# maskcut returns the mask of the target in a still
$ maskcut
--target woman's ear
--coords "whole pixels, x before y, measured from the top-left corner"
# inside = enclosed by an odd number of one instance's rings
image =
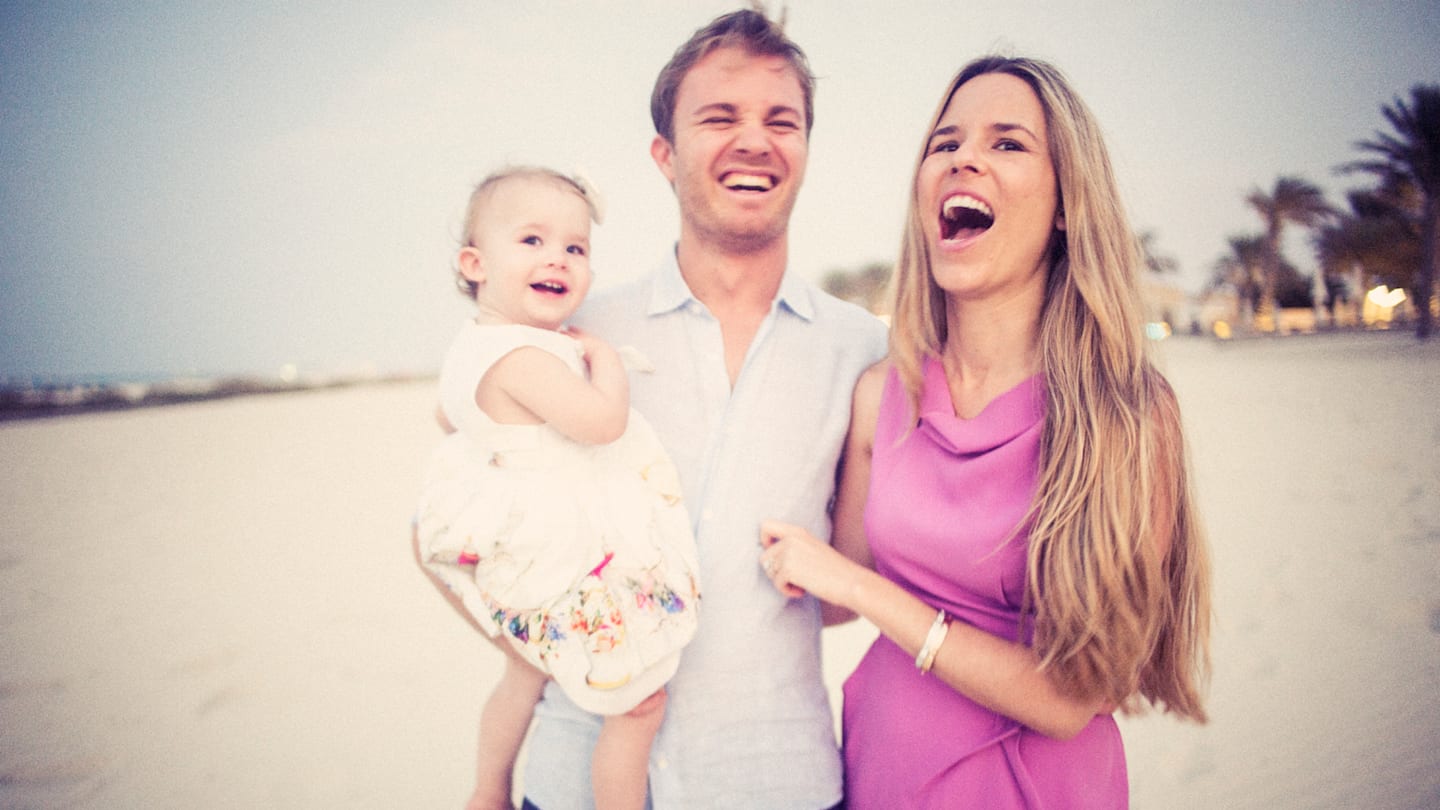
[[[1060,231],[1066,231],[1065,213],[1062,205],[1057,207],[1055,222],[1055,228]]]
[[[474,246],[467,246],[459,251],[457,261],[461,276],[472,283],[479,285],[485,282],[482,253]]]

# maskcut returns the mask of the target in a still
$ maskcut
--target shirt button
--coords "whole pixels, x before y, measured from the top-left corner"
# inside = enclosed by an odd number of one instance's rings
[[[668,759],[662,755],[655,758],[654,765],[658,770],[664,770],[668,768]]]

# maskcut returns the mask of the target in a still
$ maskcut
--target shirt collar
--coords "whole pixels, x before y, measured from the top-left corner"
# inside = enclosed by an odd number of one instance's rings
[[[654,277],[647,314],[652,316],[667,313],[681,308],[691,301],[699,302],[687,285],[680,271],[675,249],[668,250],[658,272]],[[787,270],[783,276],[776,297],[776,303],[806,321],[813,321],[815,314],[814,289],[810,285]]]

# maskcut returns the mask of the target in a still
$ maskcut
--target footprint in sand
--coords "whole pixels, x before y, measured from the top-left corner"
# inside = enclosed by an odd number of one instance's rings
[[[1215,752],[1210,745],[1197,744],[1191,750],[1181,776],[1181,784],[1191,784],[1199,782],[1218,770],[1218,764]]]
[[[205,694],[195,703],[194,716],[203,718],[245,698],[245,691],[233,685],[230,671],[241,656],[237,649],[229,646],[202,652],[175,662],[167,669],[167,674],[189,686],[209,684]]]
[[[223,686],[208,696],[197,705],[194,711],[195,715],[202,718],[231,704],[241,701],[245,695],[244,691],[234,686]]]
[[[0,762],[0,787],[6,788],[6,795],[17,800],[17,806],[55,807],[75,806],[100,793],[106,785],[106,773],[114,764],[100,754],[83,754],[68,755],[57,752],[51,758],[43,758],[31,751],[20,757]]]
[[[66,678],[46,678],[44,679],[21,679],[10,681],[0,682],[0,700],[19,699],[31,698],[53,700],[55,695],[66,691],[70,685]]]

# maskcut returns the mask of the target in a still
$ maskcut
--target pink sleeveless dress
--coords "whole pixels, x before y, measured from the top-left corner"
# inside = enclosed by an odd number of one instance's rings
[[[885,384],[875,437],[865,525],[878,571],[935,608],[1002,638],[1018,639],[1025,577],[1027,532],[1006,540],[1025,515],[1035,489],[1044,409],[1045,380],[1037,374],[994,400],[973,420],[956,417],[941,364],[932,358],[926,364],[919,420],[914,420],[909,399],[893,370]],[[876,640],[844,687],[844,750],[847,810],[883,808],[983,808],[987,810],[1127,807],[1128,785],[1122,740],[1112,716],[1097,716],[1075,739],[1051,740],[968,699],[933,676],[920,676],[911,657],[883,636]]]

